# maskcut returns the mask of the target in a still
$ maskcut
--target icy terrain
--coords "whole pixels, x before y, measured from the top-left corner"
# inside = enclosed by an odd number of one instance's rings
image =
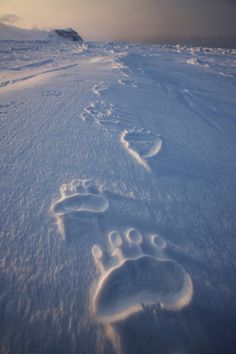
[[[49,32],[44,31],[36,30],[38,29],[30,30],[20,28],[10,25],[5,24],[1,22],[0,23],[0,40],[7,40],[22,41],[37,40],[41,40],[47,36]]]
[[[0,46],[1,69],[0,74],[1,167],[0,298],[0,353],[19,354],[94,354],[150,354],[235,353],[236,304],[235,215],[236,179],[235,173],[236,133],[236,52],[232,50],[211,50],[207,48],[195,48],[119,43],[90,43],[81,46],[75,43],[25,42],[1,41]]]

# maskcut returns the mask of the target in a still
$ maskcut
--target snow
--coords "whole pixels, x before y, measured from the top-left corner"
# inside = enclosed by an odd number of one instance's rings
[[[0,21],[0,40],[17,41],[54,41],[65,42],[69,40],[72,41],[76,41],[82,44],[84,39],[80,36],[77,32],[71,28],[59,29],[54,29],[50,31],[46,31],[35,29],[24,29],[2,23]]]
[[[3,23],[0,23],[0,40],[9,40],[20,41],[25,40],[23,41],[34,40],[42,40],[46,37],[47,33],[46,31],[43,31],[35,29],[29,30],[16,27],[11,25],[7,25]]]
[[[1,163],[0,298],[0,351],[8,353],[78,353],[82,354],[101,353],[234,353],[235,343],[235,250],[235,202],[236,180],[235,176],[236,128],[235,113],[236,59],[234,50],[120,43],[88,43],[81,46],[75,42],[1,41],[0,46],[1,69],[0,74]]]

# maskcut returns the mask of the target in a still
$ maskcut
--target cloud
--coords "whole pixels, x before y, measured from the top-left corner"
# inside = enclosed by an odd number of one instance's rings
[[[7,23],[12,23],[16,22],[20,20],[20,17],[16,16],[18,15],[12,14],[6,14],[1,16],[0,17],[0,22]]]

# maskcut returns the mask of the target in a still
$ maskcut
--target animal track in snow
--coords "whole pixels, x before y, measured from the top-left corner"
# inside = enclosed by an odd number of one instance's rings
[[[100,83],[94,85],[92,89],[92,90],[97,96],[101,96],[101,92],[102,92],[108,89],[109,87],[109,83],[105,81],[103,81],[99,82]]]
[[[120,78],[122,79],[118,79],[118,84],[124,86],[130,86],[134,88],[137,88],[138,86],[136,82],[134,81],[129,80],[131,79],[125,78]]]
[[[50,210],[53,215],[56,219],[59,231],[63,235],[64,233],[63,222],[62,218],[66,215],[72,213],[87,213],[95,214],[102,213],[106,211],[109,205],[108,201],[100,189],[89,180],[83,180],[75,179],[67,184],[63,184],[60,188],[61,198],[52,204]]]
[[[92,103],[83,110],[85,111],[81,113],[81,119],[85,121],[89,121],[90,120],[95,121],[98,125],[102,126],[106,129],[110,129],[111,130],[115,128],[119,123],[119,119],[118,121],[116,114],[114,112],[114,108],[113,104],[105,102],[104,100],[99,100],[93,103]]]
[[[116,60],[113,61],[112,70],[118,70],[127,69],[127,66],[120,62]]]
[[[58,90],[45,90],[41,92],[42,96],[45,97],[49,96],[54,97],[62,96],[62,91]]]
[[[180,309],[189,304],[192,298],[193,290],[192,282],[191,278],[181,265],[174,261],[166,258],[163,251],[166,247],[166,242],[158,235],[152,235],[149,239],[149,254],[145,254],[142,250],[143,237],[139,231],[135,229],[130,229],[126,231],[125,243],[122,239],[118,231],[113,231],[108,235],[108,240],[110,251],[107,257],[107,252],[103,252],[99,245],[94,245],[92,249],[92,255],[101,275],[93,299],[93,313],[99,322],[106,323],[112,323],[126,318],[135,313],[142,311],[145,306],[159,304],[161,308],[175,311]]]
[[[13,100],[6,102],[2,104],[0,104],[0,114],[6,114],[10,111],[9,110],[15,111],[19,109],[23,104],[24,106],[24,102],[20,100]]]
[[[209,64],[204,64],[199,58],[195,57],[192,57],[187,60],[187,64],[194,65],[201,67],[208,68],[210,67]]]
[[[108,202],[101,191],[96,186],[92,184],[90,180],[84,180],[74,179],[70,184],[64,184],[60,187],[61,197],[59,200],[52,205],[51,209],[54,214],[61,216],[71,212],[78,212],[82,211],[89,212],[104,212],[108,207]]]
[[[130,131],[126,130],[122,131],[120,138],[122,144],[130,155],[147,170],[151,170],[148,164],[148,159],[153,157],[159,153],[162,147],[163,140],[160,136],[152,134],[151,132],[147,132],[141,129],[135,129]]]

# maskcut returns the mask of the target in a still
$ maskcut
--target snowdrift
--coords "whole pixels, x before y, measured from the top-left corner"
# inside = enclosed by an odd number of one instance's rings
[[[27,30],[29,29],[24,29],[9,25],[6,25],[2,23],[0,23],[0,40],[10,40],[19,41],[38,40],[43,40],[45,37],[47,33],[46,31],[42,31],[35,29]]]
[[[82,38],[76,31],[71,28],[59,29],[55,29],[49,32],[35,29],[24,29],[13,26],[0,23],[0,40],[23,41],[32,41],[37,40],[46,41],[50,40],[64,42],[71,41],[73,42],[84,43]]]

